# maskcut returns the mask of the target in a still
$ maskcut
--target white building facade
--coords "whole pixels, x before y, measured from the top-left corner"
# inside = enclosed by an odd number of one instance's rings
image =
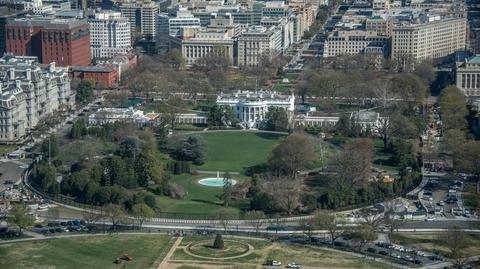
[[[130,24],[127,18],[123,17],[120,12],[103,12],[101,13],[97,13],[94,18],[88,20],[90,27],[91,53],[92,58],[110,58],[117,54],[125,54],[132,50],[131,41],[131,33]]]
[[[237,47],[238,51],[237,55],[238,57],[238,65],[243,66],[256,66],[261,65],[263,61],[270,61],[282,51],[282,33],[279,27],[273,26],[268,28],[261,26],[252,26],[238,37],[238,43]]]
[[[279,107],[284,108],[289,116],[290,121],[293,118],[295,99],[294,95],[281,95],[275,92],[269,91],[239,91],[232,94],[221,94],[217,96],[216,104],[220,106],[230,106],[233,110],[242,125],[247,128],[259,128],[263,127],[266,115],[270,107]]]
[[[457,62],[456,73],[456,87],[462,90],[467,97],[480,97],[480,54],[469,58],[462,62]]]
[[[0,87],[1,91],[0,100],[0,143],[19,143],[23,141],[30,130],[36,127],[40,120],[50,116],[58,111],[69,107],[73,107],[75,100],[75,94],[70,87],[70,81],[67,71],[62,68],[56,68],[54,63],[47,66],[39,65],[36,57],[20,56],[16,56],[7,55],[0,59]]]

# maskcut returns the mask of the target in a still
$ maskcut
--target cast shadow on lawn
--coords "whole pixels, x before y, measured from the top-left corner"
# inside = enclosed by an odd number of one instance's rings
[[[223,203],[212,202],[214,201],[209,201],[201,199],[191,199],[191,201],[202,203],[216,205],[221,206],[222,204]],[[216,196],[218,196],[217,194]]]
[[[287,135],[285,134],[270,133],[260,132],[256,132],[255,135],[261,138],[271,140],[277,140],[281,137],[283,137]]]

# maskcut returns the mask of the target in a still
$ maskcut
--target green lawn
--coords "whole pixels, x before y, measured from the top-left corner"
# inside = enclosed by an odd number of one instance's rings
[[[8,244],[0,245],[0,268],[6,269],[13,268],[17,269],[22,268],[54,268],[58,269],[65,268],[115,268],[113,262],[115,258],[120,256],[126,252],[134,258],[128,265],[128,269],[137,268],[141,269],[148,268],[152,268],[158,259],[167,252],[163,251],[170,247],[170,237],[165,235],[113,235],[111,236],[83,237],[55,239]]]
[[[174,175],[170,182],[176,183],[184,187],[187,196],[182,200],[174,199],[164,196],[157,196],[157,205],[161,210],[163,212],[174,212],[184,214],[192,214],[194,218],[196,215],[203,216],[211,214],[222,206],[222,201],[220,200],[220,196],[223,190],[220,188],[209,187],[198,185],[196,181],[203,178],[210,177],[216,177],[216,175],[204,174],[194,176],[187,174],[180,175]],[[230,205],[234,208],[240,208],[248,205],[248,201],[235,201]],[[237,180],[248,180],[248,177],[240,175],[233,175],[233,178]],[[179,214],[178,218],[185,217],[180,215]]]
[[[248,167],[266,162],[268,155],[281,137],[285,135],[264,133],[244,132],[213,132],[211,133],[204,133],[198,134],[204,139],[207,144],[208,150],[208,161],[204,164],[198,167],[199,170],[220,171],[234,171],[241,172]]]
[[[223,265],[230,266],[225,268],[235,268],[234,265],[241,264],[245,266],[251,266],[264,264],[268,260],[278,260],[285,264],[293,262],[299,263],[305,266],[311,266],[325,268],[391,268],[382,264],[341,253],[333,252],[325,248],[316,247],[312,248],[293,246],[281,243],[273,243],[267,240],[250,240],[234,238],[229,239],[226,235],[225,240],[233,240],[250,244],[254,248],[251,254],[240,258],[236,258],[223,261]],[[179,247],[174,253],[171,259],[172,261],[188,260],[202,268],[209,268],[205,266],[211,261],[207,258],[198,258],[188,255]],[[207,239],[213,240],[213,237],[185,237],[182,241],[183,246],[196,241],[203,241]]]
[[[375,155],[373,163],[374,163],[373,166],[381,170],[394,173],[398,172],[398,165],[396,164],[391,161],[392,154],[384,152],[383,143],[384,142],[380,139],[375,139],[374,142]]]
[[[17,146],[15,145],[0,145],[0,156],[3,156],[15,150],[16,150]]]

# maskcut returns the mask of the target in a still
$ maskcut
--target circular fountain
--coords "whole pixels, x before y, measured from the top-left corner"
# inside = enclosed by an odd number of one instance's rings
[[[202,185],[210,187],[223,187],[225,184],[225,180],[219,176],[219,172],[217,172],[217,177],[214,177],[206,178],[198,180],[198,182],[201,186]],[[232,186],[233,185],[237,184],[237,180],[232,179],[228,179]]]

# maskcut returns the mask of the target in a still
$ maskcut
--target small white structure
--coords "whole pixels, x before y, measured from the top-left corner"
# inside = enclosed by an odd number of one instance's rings
[[[99,125],[103,125],[108,123],[121,122],[131,122],[139,124],[145,124],[152,120],[152,115],[144,115],[143,111],[139,110],[135,110],[131,107],[129,108],[101,108],[96,112],[91,114],[88,119],[88,124],[92,126]]]
[[[232,94],[226,94],[222,93],[217,96],[216,104],[222,106],[231,106],[241,124],[248,128],[258,128],[262,126],[267,112],[270,107],[280,107],[285,109],[290,119],[293,117],[295,99],[294,95],[281,95],[274,91],[265,91],[238,91]]]

